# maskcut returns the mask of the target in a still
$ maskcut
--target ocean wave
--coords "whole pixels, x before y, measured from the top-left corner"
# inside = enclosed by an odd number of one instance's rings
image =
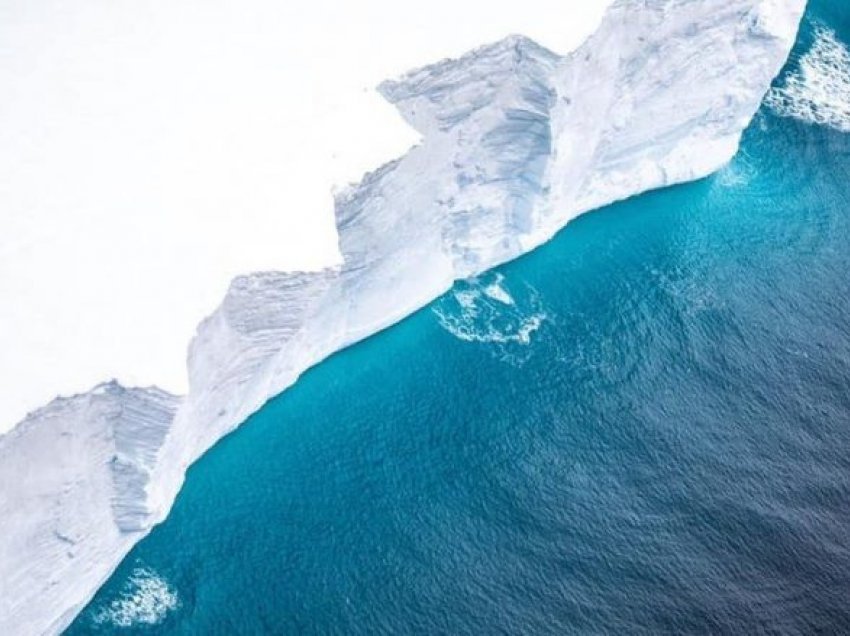
[[[843,132],[850,132],[850,52],[831,29],[819,25],[815,30],[815,38],[811,49],[800,58],[799,68],[788,76],[783,86],[773,88],[768,94],[765,102],[773,112],[784,117],[791,117],[812,124],[827,126]]]
[[[151,569],[144,567],[134,569],[120,596],[112,601],[94,616],[94,623],[121,628],[128,628],[139,625],[156,625],[163,621],[167,614],[179,606],[179,598],[175,589],[164,579]]]
[[[468,342],[496,345],[496,351],[503,357],[516,360],[507,347],[528,346],[548,317],[537,291],[529,285],[517,286],[512,291],[506,284],[504,275],[496,272],[457,283],[454,289],[436,304],[432,310],[441,326],[447,331],[459,339]]]

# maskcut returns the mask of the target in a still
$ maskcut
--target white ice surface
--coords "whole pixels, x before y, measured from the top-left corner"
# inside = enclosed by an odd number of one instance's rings
[[[420,69],[381,86],[382,93],[424,137],[416,147],[337,195],[335,209],[342,266],[311,273],[257,273],[236,278],[220,306],[199,326],[189,351],[189,394],[181,400],[155,390],[124,389],[116,383],[45,406],[0,441],[0,633],[55,633],[69,622],[135,543],[168,514],[188,466],[271,397],[290,386],[303,371],[334,352],[396,322],[449,289],[456,279],[476,276],[543,243],[579,213],[643,191],[705,176],[727,164],[793,43],[805,0],[617,0],[608,10],[597,32],[575,51],[562,58],[524,38],[511,37],[460,58]],[[508,289],[485,291],[484,296],[504,307]]]
[[[559,50],[570,50],[591,32],[608,0],[572,2],[541,0],[488,2],[483,13],[480,0],[386,0],[279,2],[268,0],[78,0],[3,0],[0,4],[0,374],[0,434],[53,397],[81,392],[109,377],[134,386],[156,385],[177,393],[186,392],[186,345],[199,321],[216,307],[235,275],[262,270],[318,269],[339,262],[331,188],[358,181],[365,172],[407,150],[419,137],[373,89],[387,77],[515,32],[524,32]]]

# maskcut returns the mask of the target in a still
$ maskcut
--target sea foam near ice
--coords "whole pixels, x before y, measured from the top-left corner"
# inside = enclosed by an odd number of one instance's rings
[[[156,625],[162,622],[170,612],[178,608],[180,603],[178,594],[171,584],[154,571],[146,567],[137,567],[133,571],[122,593],[96,614],[94,620],[97,624],[120,628],[128,628],[140,625]]]
[[[766,103],[774,113],[784,117],[791,117],[811,124],[827,126],[843,132],[850,132],[850,52],[845,44],[840,41],[834,31],[824,26],[815,27],[813,45],[800,59],[799,68],[790,74],[784,84],[771,90],[766,99]]]
[[[436,304],[432,310],[440,326],[460,340],[476,343],[494,345],[494,350],[503,358],[515,361],[516,357],[512,350],[517,346],[527,347],[548,317],[538,291],[527,285],[514,285],[510,289],[503,274],[494,272],[457,283],[454,289]]]
[[[757,174],[757,168],[755,164],[747,155],[745,151],[740,151],[733,160],[716,173],[715,182],[718,187],[729,189],[736,189],[746,187]]]

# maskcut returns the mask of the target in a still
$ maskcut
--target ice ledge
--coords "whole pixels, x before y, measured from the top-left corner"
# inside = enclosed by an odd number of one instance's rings
[[[86,394],[59,399],[30,415],[26,421],[0,439],[0,514],[3,529],[0,541],[0,634],[34,634],[57,631],[62,625],[53,621],[79,606],[81,590],[74,584],[76,580],[90,588],[112,568],[116,551],[127,551],[151,524],[143,492],[180,400],[157,389],[126,389],[114,382],[101,385]]]
[[[319,273],[259,273],[235,280],[220,309],[200,325],[189,352],[190,393],[183,401],[154,389],[140,390],[105,384],[89,394],[53,402],[0,439],[0,519],[0,633],[56,633],[69,623],[136,541],[169,512],[188,465],[311,366],[336,351],[398,321],[447,290],[456,279],[476,274],[535,248],[580,213],[647,190],[701,177],[721,167],[736,151],[740,136],[789,53],[806,0],[617,0],[595,34],[575,52],[562,58],[519,36],[420,70],[380,88],[425,138],[403,157],[375,171],[337,197],[336,215],[344,266]]]

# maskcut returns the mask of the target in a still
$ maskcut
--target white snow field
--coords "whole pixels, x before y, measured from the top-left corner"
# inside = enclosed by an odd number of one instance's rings
[[[0,633],[57,633],[72,620],[130,549],[168,514],[188,466],[266,401],[292,384],[304,370],[336,351],[390,325],[447,291],[455,280],[475,275],[539,246],[578,214],[640,192],[706,176],[726,164],[793,45],[806,0],[615,0],[595,33],[575,51],[562,57],[522,37],[510,37],[453,60],[420,69],[381,85],[381,92],[422,136],[420,144],[336,195],[335,210],[341,264],[313,273],[260,273],[236,277],[219,308],[200,324],[189,351],[189,391],[182,399],[156,389],[127,389],[114,382],[77,397],[53,401],[0,440]],[[544,17],[552,23],[570,25],[570,8],[559,8]]]
[[[610,0],[584,0],[568,10],[562,0],[529,0],[520,5],[502,0],[481,5],[480,0],[417,0],[399,3],[386,0],[283,2],[268,0],[78,0],[3,0],[0,4],[0,278],[0,385],[0,434],[56,396],[75,394],[111,377],[131,386],[156,385],[175,393],[186,392],[186,346],[200,320],[214,310],[234,276],[260,270],[313,270],[339,263],[331,188],[359,181],[366,172],[406,151],[419,137],[373,89],[387,77],[516,32],[526,33],[559,50],[570,50],[591,32]]]

